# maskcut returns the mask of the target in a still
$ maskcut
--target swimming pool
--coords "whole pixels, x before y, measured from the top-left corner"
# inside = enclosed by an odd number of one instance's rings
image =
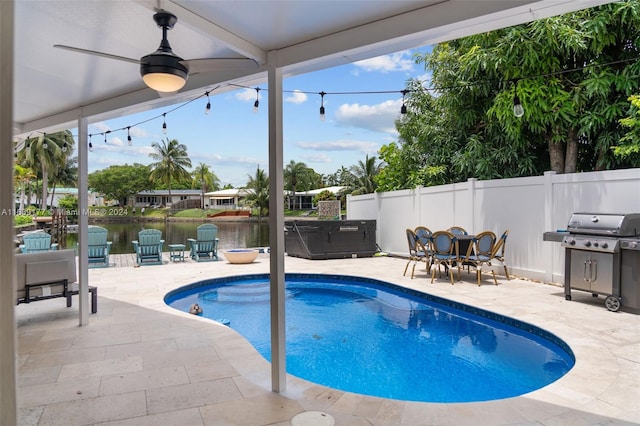
[[[544,330],[517,320],[373,279],[333,275],[307,274],[286,274],[286,316],[287,372],[307,380],[341,390],[393,399],[429,402],[466,402],[499,399],[521,395],[545,386],[561,377],[573,367],[575,361],[572,351],[562,340]],[[170,292],[164,301],[174,308],[187,312],[193,302],[201,305],[205,317],[215,320],[225,319],[266,358],[270,360],[269,274],[227,277],[199,282]]]

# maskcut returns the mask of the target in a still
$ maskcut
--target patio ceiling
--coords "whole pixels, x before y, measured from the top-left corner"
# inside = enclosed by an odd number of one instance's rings
[[[94,1],[78,0],[16,0],[15,13],[14,136],[23,138],[35,131],[52,131],[76,127],[78,117],[88,117],[91,122],[125,115],[188,100],[219,84],[223,85],[220,90],[231,90],[225,83],[255,85],[266,82],[267,53],[282,69],[285,77],[461,37],[606,3],[612,0],[505,0],[501,1],[489,0],[353,0],[331,1],[314,0],[282,1],[239,0]],[[260,65],[253,71],[235,72],[230,70],[192,74],[184,88],[176,95],[161,97],[143,84],[137,64],[55,48],[54,44],[67,45],[137,59],[157,49],[162,33],[153,21],[154,7],[173,12],[179,20],[167,36],[175,53],[186,59],[213,58],[252,58]]]

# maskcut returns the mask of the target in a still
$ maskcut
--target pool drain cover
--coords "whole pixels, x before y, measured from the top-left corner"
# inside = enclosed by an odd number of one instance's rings
[[[298,414],[291,419],[291,426],[333,426],[335,422],[334,418],[330,415],[326,413],[318,411],[309,411]]]

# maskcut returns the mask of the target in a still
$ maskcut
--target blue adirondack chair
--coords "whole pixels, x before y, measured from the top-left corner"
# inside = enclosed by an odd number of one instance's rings
[[[30,253],[48,251],[53,250],[57,250],[58,246],[58,243],[51,243],[51,235],[47,233],[43,232],[32,232],[34,233],[25,234],[22,239],[23,239],[23,243],[19,247],[22,253]]]
[[[136,255],[136,260],[138,265],[157,264],[162,264],[162,252],[164,241],[162,238],[162,233],[160,230],[152,229],[146,229],[138,232],[138,240],[132,241]]]
[[[216,225],[212,224],[204,224],[199,226],[198,225],[196,239],[188,239],[190,246],[190,257],[197,261],[216,261],[219,259],[217,254],[218,240],[217,235],[218,229]]]
[[[108,231],[105,228],[97,226],[89,226],[88,231],[88,259],[89,267],[109,267],[109,255],[112,242],[107,240]]]

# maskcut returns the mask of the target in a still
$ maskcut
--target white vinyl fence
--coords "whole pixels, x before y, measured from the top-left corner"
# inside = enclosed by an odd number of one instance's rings
[[[640,213],[640,168],[610,171],[568,174],[558,174],[548,171],[542,176],[484,181],[470,179],[466,182],[439,186],[347,197],[347,220],[376,219],[377,242],[383,251],[393,255],[406,256],[408,252],[405,230],[420,225],[426,226],[433,231],[442,230],[454,225],[461,226],[471,233],[489,230],[500,236],[504,230],[509,229],[506,248],[506,258],[509,272],[519,276],[546,282],[562,283],[564,279],[564,250],[559,243],[543,241],[543,232],[565,229],[572,213],[577,212],[610,213]]]

